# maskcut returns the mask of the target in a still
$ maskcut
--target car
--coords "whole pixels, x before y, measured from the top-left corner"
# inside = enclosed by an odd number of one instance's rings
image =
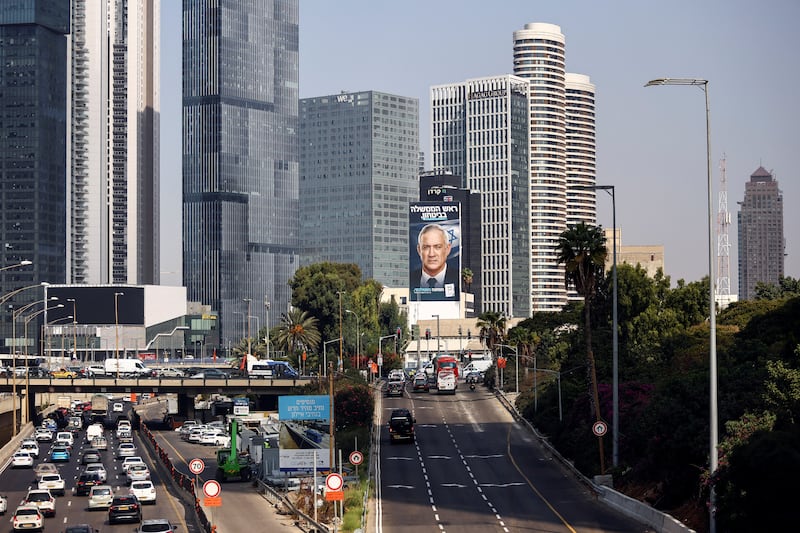
[[[50,462],[69,462],[71,457],[71,453],[68,447],[64,446],[55,446],[55,445],[51,448],[50,455]]]
[[[121,465],[121,470],[127,474],[128,469],[135,464],[141,465],[145,464],[142,458],[137,456],[129,456],[131,457],[126,457],[123,461]]]
[[[115,402],[112,406],[112,412],[120,412],[120,413],[124,411],[124,406],[123,404],[119,402]]]
[[[98,377],[102,377],[106,376],[106,373],[104,365],[89,365],[85,370],[86,376],[92,378]]]
[[[129,493],[137,497],[142,504],[148,503],[156,504],[156,489],[152,481],[148,480],[139,480],[131,482],[130,486]]]
[[[51,371],[51,377],[55,379],[73,379],[78,377],[78,373],[74,371],[64,368],[59,368],[61,369]]]
[[[134,533],[169,533],[174,532],[177,526],[173,525],[166,519],[150,519],[142,521],[140,527]]]
[[[0,515],[5,515],[8,509],[8,502],[6,497],[2,495],[0,495]]]
[[[104,484],[104,483],[101,479],[100,474],[96,472],[82,472],[79,476],[75,486],[75,494],[78,496],[84,496],[89,494],[91,487]]]
[[[30,489],[27,494],[25,499],[21,505],[32,505],[38,507],[39,509],[45,517],[55,517],[56,511],[55,499],[49,490]]]
[[[398,380],[391,380],[387,382],[385,390],[385,394],[387,397],[394,396],[402,396],[404,388],[404,381]]]
[[[192,379],[218,379],[225,380],[229,378],[228,374],[219,369],[213,368],[205,368],[189,377]]]
[[[99,451],[107,451],[108,447],[108,442],[106,438],[102,436],[92,437],[91,446]]]
[[[22,505],[17,508],[12,518],[12,528],[14,531],[33,530],[43,531],[44,518],[42,513],[37,506]]]
[[[106,509],[110,506],[114,496],[113,488],[110,485],[103,484],[91,486],[88,501],[88,510],[101,509]]]
[[[163,368],[159,370],[159,375],[162,377],[168,377],[181,378],[185,376],[185,373],[181,370],[176,368],[168,367],[167,368]]]
[[[81,464],[86,465],[92,463],[98,463],[102,462],[102,458],[98,449],[92,448],[85,448],[81,456]]]
[[[118,495],[114,497],[108,509],[108,518],[109,524],[114,524],[120,521],[126,521],[141,522],[142,516],[141,505],[137,497],[129,494],[130,495]]]
[[[407,440],[413,442],[415,437],[414,432],[414,425],[416,421],[408,409],[402,408],[392,410],[388,423],[390,443],[394,444],[396,441]]]
[[[465,374],[465,380],[467,384],[473,384],[471,383],[477,384],[483,382],[483,375],[478,371],[471,371]]]
[[[74,436],[72,432],[68,431],[60,431],[56,433],[55,444],[60,445],[72,447],[74,444]]]
[[[406,379],[406,375],[403,370],[397,369],[392,369],[389,373],[387,377],[388,381],[403,381]]]
[[[33,438],[29,438],[23,440],[20,445],[20,450],[27,452],[35,458],[38,459],[40,454],[40,449],[37,441]]]
[[[99,533],[98,529],[94,528],[89,524],[77,524],[73,525],[66,526],[62,533]]]
[[[116,454],[117,458],[126,458],[134,456],[136,452],[136,446],[132,443],[122,443],[118,446]]]
[[[34,475],[37,483],[42,476],[48,474],[58,474],[59,472],[58,467],[53,463],[42,462],[37,464],[33,467]]]
[[[180,426],[176,427],[174,431],[181,433],[185,432],[192,428],[192,427],[200,424],[199,420],[190,419],[183,422]]]
[[[107,471],[104,465],[99,462],[95,463],[90,463],[84,468],[84,472],[89,473],[97,473],[100,477],[102,483],[107,483]]]
[[[180,432],[180,436],[182,440],[190,441],[191,434],[197,435],[208,429],[208,426],[203,424],[193,426],[185,431]]]
[[[429,385],[427,379],[427,377],[424,372],[419,372],[421,373],[416,374],[413,380],[413,391],[418,391],[429,392]]]
[[[40,490],[49,490],[51,494],[59,496],[65,496],[65,482],[59,473],[55,474],[45,474],[40,477],[37,484],[37,488]]]
[[[34,464],[34,458],[28,452],[20,450],[14,453],[12,457],[11,464],[12,468],[32,468]]]
[[[203,433],[209,429],[204,426],[198,426],[191,431],[190,431],[187,437],[186,441],[193,443],[200,443]]]
[[[34,437],[37,442],[53,442],[53,436],[52,432],[48,429],[44,427],[40,427],[35,429]]]
[[[135,481],[141,481],[150,479],[150,472],[148,467],[144,464],[133,464],[128,467],[126,474],[126,480],[129,485]]]
[[[222,429],[212,429],[203,432],[199,442],[204,445],[225,446],[229,446],[231,438]]]

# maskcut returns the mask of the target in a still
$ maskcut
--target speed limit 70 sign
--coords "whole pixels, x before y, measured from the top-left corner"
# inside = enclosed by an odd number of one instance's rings
[[[189,469],[192,474],[197,475],[201,474],[204,470],[204,463],[202,459],[196,458],[189,461]]]

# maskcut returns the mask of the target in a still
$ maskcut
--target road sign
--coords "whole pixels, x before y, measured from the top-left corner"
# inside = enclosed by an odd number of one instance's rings
[[[197,475],[201,474],[204,470],[205,465],[203,460],[198,458],[194,458],[189,463],[189,469],[192,474]]]
[[[503,369],[507,368],[506,367],[506,358],[504,357],[498,357],[497,360],[497,364],[498,368]]]
[[[334,491],[328,490],[325,494],[325,501],[344,501],[344,493],[342,490]]]
[[[218,497],[205,497],[204,500],[204,505],[207,507],[217,507],[221,506],[221,497],[217,496]]]
[[[204,495],[208,498],[215,498],[220,496],[221,488],[220,483],[215,480],[208,480],[203,485],[203,489]]]
[[[363,454],[359,451],[353,451],[349,456],[349,460],[352,465],[360,465],[363,461]]]
[[[343,486],[343,479],[341,475],[337,473],[332,473],[327,476],[325,481],[326,485],[326,489],[329,491],[340,491]]]
[[[603,436],[607,431],[607,424],[602,421],[598,421],[593,424],[593,428],[592,429],[594,434],[599,437]]]

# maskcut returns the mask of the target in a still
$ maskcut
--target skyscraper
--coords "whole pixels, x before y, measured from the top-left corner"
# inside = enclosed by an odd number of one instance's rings
[[[66,270],[65,236],[66,232],[66,209],[65,205],[67,117],[67,37],[69,30],[69,3],[61,0],[39,0],[24,2],[0,2],[0,131],[0,269],[0,297],[7,297],[3,305],[4,309],[19,309],[25,305],[42,299],[42,291],[34,288],[41,282],[64,283]],[[5,352],[23,351],[18,327],[16,340],[12,334],[12,313],[3,312],[0,334]],[[38,353],[34,336],[27,340],[30,353]],[[33,264],[22,268],[4,269],[30,260]],[[40,332],[38,320],[30,325],[30,330]],[[33,305],[31,314],[42,309]],[[29,287],[14,295],[10,293]]]
[[[68,279],[75,284],[158,284],[160,271],[159,250],[159,12],[160,0],[73,0],[70,57],[70,169],[68,203]]]
[[[274,310],[286,310],[290,300],[288,283],[299,263],[298,148],[297,144],[299,63],[298,50],[298,0],[184,0],[183,13],[183,271],[189,299],[209,305],[219,313],[218,330],[221,344],[236,343],[247,332],[266,325],[266,303]],[[251,317],[261,318],[250,329]],[[279,313],[268,313],[273,320]]]
[[[464,178],[466,188],[481,192],[481,242],[480,293],[481,308],[475,312],[495,311],[510,316],[526,316],[530,315],[531,244],[529,197],[529,139],[530,117],[527,80],[511,75],[502,75],[431,87],[433,167],[435,171],[448,171]]]
[[[594,192],[579,189],[595,183],[595,160],[594,87],[586,76],[565,73],[565,38],[559,26],[545,23],[528,23],[523,29],[514,32],[513,60],[514,74],[530,81],[530,176],[531,304],[531,311],[559,311],[567,301],[567,292],[564,283],[563,267],[556,262],[556,247],[559,236],[569,225],[582,221],[594,224]]]
[[[418,199],[419,138],[419,104],[417,99],[372,91],[365,91],[301,99],[300,104],[300,165],[301,231],[303,246],[303,265],[323,261],[358,264],[365,279],[372,278],[387,286],[398,287],[408,285],[408,203]]]
[[[783,227],[783,198],[777,182],[771,173],[760,166],[750,177],[750,181],[745,184],[745,192],[738,216],[738,251],[739,299],[752,299],[755,295],[756,284],[760,282],[778,284],[780,278],[784,276],[785,242]]]

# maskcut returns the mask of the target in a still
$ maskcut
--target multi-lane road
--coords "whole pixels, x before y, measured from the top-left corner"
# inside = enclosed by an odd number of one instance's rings
[[[429,531],[468,533],[524,531],[599,533],[604,532],[642,533],[651,530],[616,513],[596,501],[588,487],[578,482],[558,463],[545,453],[534,436],[514,420],[491,393],[481,386],[472,391],[461,383],[456,395],[405,391],[401,398],[381,398],[377,405],[381,429],[377,449],[379,457],[376,479],[375,513],[369,527],[379,533],[393,533]],[[408,408],[416,418],[415,442],[390,444],[386,424],[392,408]]]

